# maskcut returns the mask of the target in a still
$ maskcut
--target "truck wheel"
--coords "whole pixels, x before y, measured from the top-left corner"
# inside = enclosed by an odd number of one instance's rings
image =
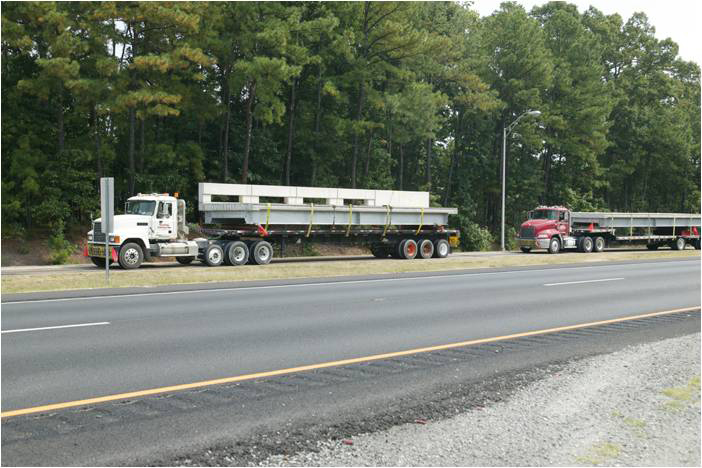
[[[591,237],[583,237],[580,242],[580,251],[584,253],[591,253],[593,249],[594,245],[593,240]]]
[[[388,256],[388,251],[384,245],[380,243],[374,243],[370,245],[370,250],[373,256],[377,258],[387,258]]]
[[[266,241],[255,241],[250,248],[250,256],[253,264],[262,265],[268,264],[272,260],[273,254],[273,249],[270,243]]]
[[[696,239],[694,242],[694,247],[696,250],[700,250],[701,248],[701,239]]]
[[[406,239],[402,239],[396,244],[395,244],[391,250],[391,257],[395,259],[402,259],[404,258],[402,254],[402,253]]]
[[[175,257],[177,262],[183,265],[187,265],[191,263],[194,259],[195,261],[195,257],[191,256],[178,256],[176,257]]]
[[[429,239],[421,239],[418,246],[418,253],[421,259],[429,259],[433,257],[435,248],[433,242]]]
[[[434,258],[445,258],[449,255],[450,251],[450,245],[446,239],[439,239],[434,242],[434,255],[433,253]]]
[[[601,237],[596,237],[594,243],[594,251],[599,253],[604,251],[605,246],[605,242],[604,238],[600,236]]]
[[[238,241],[228,243],[225,258],[227,260],[229,265],[237,266],[245,264],[248,262],[250,253],[248,246],[244,242]]]
[[[105,258],[99,257],[90,257],[92,263],[96,266],[101,268],[105,268]],[[112,264],[112,260],[110,260],[109,263]]]
[[[410,260],[414,259],[417,255],[417,242],[412,239],[405,239],[402,244],[402,258]]]
[[[143,263],[143,252],[141,248],[138,244],[130,242],[122,246],[119,251],[118,259],[120,266],[124,269],[136,269]]]
[[[680,237],[673,242],[672,248],[675,250],[683,250],[685,249],[686,241],[684,238]]]
[[[649,250],[653,251],[658,249],[658,244],[647,244],[646,246],[648,250]]]
[[[561,246],[560,241],[557,237],[553,237],[550,242],[548,250],[550,254],[555,254],[559,253]]]
[[[210,244],[205,250],[204,260],[207,265],[213,267],[222,265],[224,258],[224,254],[223,250],[221,246],[217,244]]]
[[[520,247],[521,251],[524,253],[530,253],[531,249],[530,247]]]

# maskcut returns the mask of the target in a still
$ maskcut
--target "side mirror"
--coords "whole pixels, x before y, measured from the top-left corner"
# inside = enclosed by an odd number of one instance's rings
[[[527,215],[527,219],[532,219],[533,215],[533,211],[528,211]]]

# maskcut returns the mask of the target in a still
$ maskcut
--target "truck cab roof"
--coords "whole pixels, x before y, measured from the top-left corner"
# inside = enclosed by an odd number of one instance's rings
[[[138,200],[159,201],[176,201],[177,198],[166,193],[161,194],[157,193],[145,194],[139,193],[132,197],[128,198],[128,201]]]

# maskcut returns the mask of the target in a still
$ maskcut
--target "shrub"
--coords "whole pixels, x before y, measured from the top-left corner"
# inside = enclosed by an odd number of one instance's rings
[[[48,245],[50,250],[49,257],[52,264],[64,264],[67,260],[74,250],[74,245],[66,239],[64,234],[65,226],[63,221],[59,219],[54,225],[54,234],[48,239]]]
[[[461,224],[461,243],[464,249],[468,251],[487,251],[492,249],[494,238],[488,229],[473,222],[467,222]]]

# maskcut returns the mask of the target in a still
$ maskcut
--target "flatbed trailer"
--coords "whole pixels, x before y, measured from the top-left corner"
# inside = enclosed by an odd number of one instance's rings
[[[429,207],[429,193],[402,191],[201,183],[199,187],[198,209],[201,220],[200,229],[206,237],[189,240],[189,229],[185,219],[186,202],[168,194],[139,194],[128,199],[124,215],[115,216],[115,227],[108,240],[101,229],[101,219],[94,220],[84,252],[99,267],[105,267],[105,249],[109,247],[112,259],[126,269],[138,268],[143,261],[156,257],[173,257],[184,265],[198,259],[210,266],[252,264],[264,265],[270,262],[274,254],[273,244],[279,244],[283,253],[286,243],[307,239],[326,242],[365,243],[378,258],[390,257],[407,259],[449,256],[452,245],[457,247],[459,231],[447,228],[449,215],[458,213],[456,208]]]
[[[528,220],[523,223],[518,234],[518,242],[522,251],[528,252],[534,249],[547,249],[553,253],[566,249],[576,249],[582,252],[600,252],[608,245],[616,243],[645,243],[648,249],[654,250],[662,246],[669,246],[676,250],[682,250],[689,244],[700,250],[700,238],[701,218],[699,214],[681,213],[632,213],[610,212],[572,212],[565,207],[557,206],[550,207],[542,206],[530,212]]]

